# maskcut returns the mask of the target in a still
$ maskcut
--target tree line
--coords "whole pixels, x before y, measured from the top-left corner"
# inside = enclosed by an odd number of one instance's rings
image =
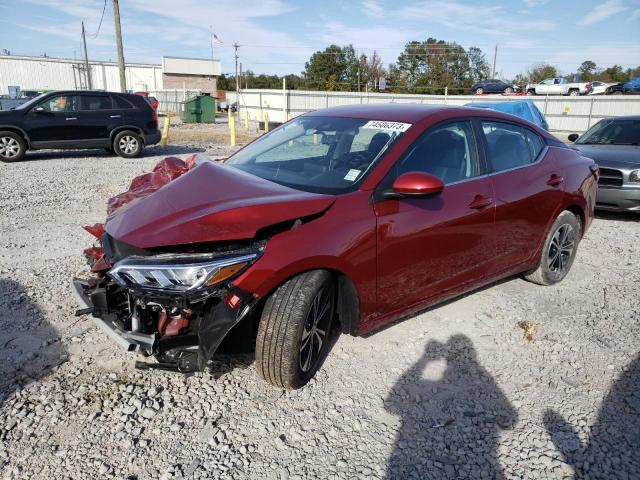
[[[264,88],[277,89],[282,88],[282,80],[286,78],[286,89],[299,89],[329,91],[388,91],[396,93],[450,94],[468,94],[474,82],[487,79],[491,76],[491,67],[484,52],[478,47],[464,48],[459,44],[430,37],[423,41],[409,41],[396,60],[385,67],[379,54],[375,51],[369,55],[362,53],[358,54],[352,45],[340,46],[334,44],[312,54],[301,74],[275,75],[255,74],[251,71],[244,72],[240,79],[241,88]],[[584,81],[599,80],[605,82],[625,82],[640,74],[640,67],[624,69],[618,65],[601,69],[593,61],[585,60],[576,70]],[[510,79],[503,79],[523,87],[528,83],[536,83],[545,78],[561,76],[555,67],[547,63],[533,64],[528,70]],[[218,80],[218,89],[235,90],[235,77],[222,75]],[[574,72],[564,77],[572,82]],[[382,77],[384,84],[379,83]]]

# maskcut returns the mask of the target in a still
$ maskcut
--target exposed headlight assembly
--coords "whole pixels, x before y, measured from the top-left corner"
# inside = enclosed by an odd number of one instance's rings
[[[259,258],[260,252],[252,252],[230,257],[215,257],[209,254],[164,254],[146,257],[130,256],[116,263],[108,273],[111,278],[120,285],[126,288],[138,287],[160,291],[171,292],[188,292],[214,286],[232,277]]]
[[[629,181],[635,183],[640,183],[640,170],[634,170],[630,172],[629,177]]]

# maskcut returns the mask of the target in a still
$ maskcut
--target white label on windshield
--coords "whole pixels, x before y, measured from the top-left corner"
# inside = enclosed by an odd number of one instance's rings
[[[412,124],[398,122],[380,121],[373,121],[373,120],[366,123],[362,128],[366,128],[382,130],[387,130],[397,132],[403,132],[410,128]]]
[[[356,179],[361,172],[361,170],[354,169],[350,169],[348,173],[345,175],[344,180],[353,181]]]

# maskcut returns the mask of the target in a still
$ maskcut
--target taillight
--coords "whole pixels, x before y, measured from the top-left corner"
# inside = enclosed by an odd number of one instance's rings
[[[590,83],[587,83],[585,87],[587,91],[588,90],[591,90],[592,86]]]
[[[594,164],[590,166],[590,169],[596,180],[598,180],[600,176],[600,170],[598,166]]]
[[[158,120],[158,115],[157,110],[156,110],[152,108],[152,121],[157,122]]]

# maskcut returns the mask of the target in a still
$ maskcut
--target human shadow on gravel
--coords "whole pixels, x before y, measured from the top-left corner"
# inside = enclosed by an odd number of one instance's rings
[[[55,367],[67,360],[67,351],[61,343],[59,334],[36,305],[30,299],[22,285],[10,279],[0,277],[0,408],[8,396],[32,382],[44,378]]]
[[[517,420],[517,412],[488,372],[478,363],[475,349],[469,338],[463,335],[454,335],[445,343],[434,341],[429,342],[422,357],[395,384],[385,403],[388,412],[401,417],[401,424],[387,468],[387,479],[422,479],[477,478],[498,479],[503,478],[502,466],[498,460],[497,450],[500,437],[500,429],[512,429]],[[438,379],[438,368],[445,370]]]
[[[640,355],[628,365],[609,391],[600,408],[596,422],[591,429],[587,445],[581,443],[574,426],[559,414],[551,410],[545,411],[544,424],[553,442],[563,457],[575,470],[575,478],[612,479],[640,479]]]

